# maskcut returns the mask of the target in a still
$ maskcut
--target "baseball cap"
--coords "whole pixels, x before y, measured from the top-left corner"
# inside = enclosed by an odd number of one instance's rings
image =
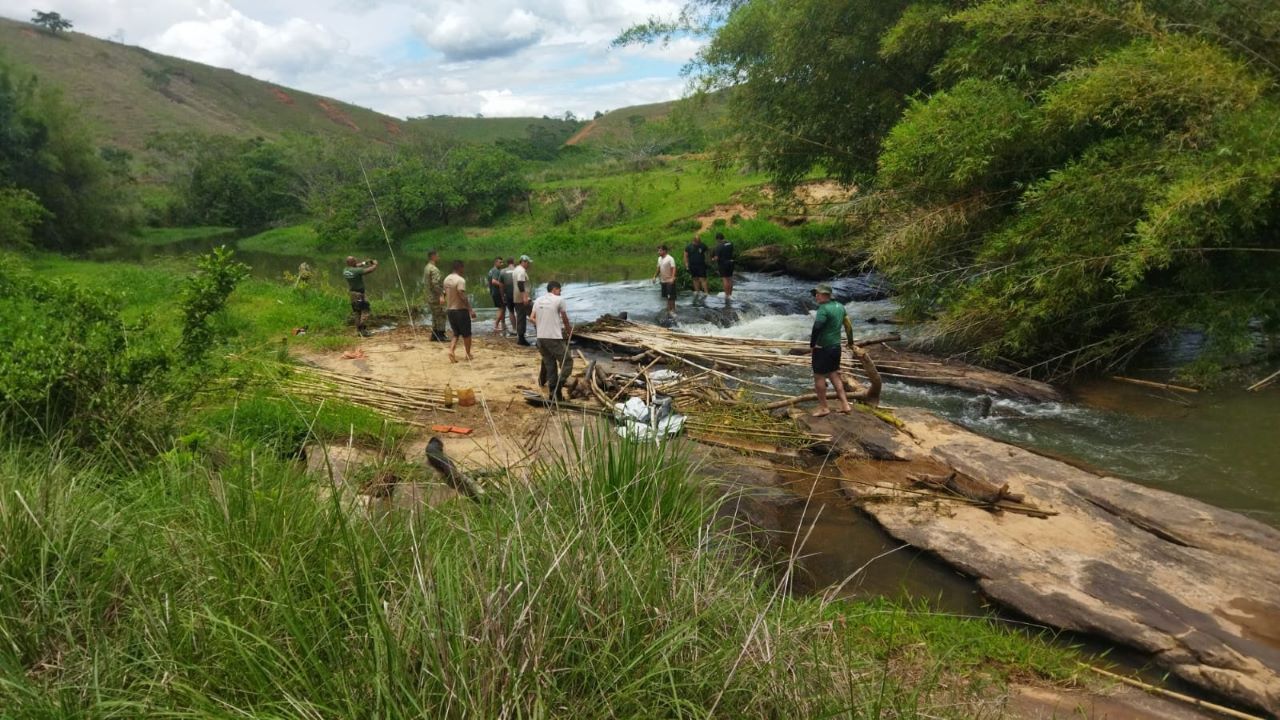
[[[811,295],[823,294],[832,295],[832,287],[828,284],[823,283],[815,286],[811,291]]]
[[[527,262],[532,262],[531,258],[527,255],[521,255],[519,261],[522,262],[529,261]]]

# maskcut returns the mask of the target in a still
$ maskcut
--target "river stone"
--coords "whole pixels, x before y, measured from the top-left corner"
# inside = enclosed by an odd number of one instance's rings
[[[849,458],[838,463],[849,496],[877,495],[879,502],[865,502],[864,509],[895,537],[932,553],[975,578],[986,595],[1042,623],[1069,630],[1096,634],[1149,653],[1176,676],[1238,702],[1275,714],[1280,712],[1280,531],[1238,514],[1185,497],[1097,474],[980,436],[921,410],[898,410],[903,425],[895,454],[908,462]],[[996,487],[1006,484],[1032,505],[1058,514],[1040,518],[900,493],[901,501],[884,502],[895,486],[909,483],[907,467],[926,461]],[[860,417],[831,416],[823,422],[838,432],[857,433],[865,424]]]

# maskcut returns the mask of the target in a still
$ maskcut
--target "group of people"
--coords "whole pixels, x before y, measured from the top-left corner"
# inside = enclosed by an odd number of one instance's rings
[[[710,247],[703,243],[701,236],[696,234],[684,250],[684,264],[691,277],[695,303],[704,302],[709,293],[708,282],[708,253],[710,253],[710,261],[715,264],[722,283],[726,305],[732,301],[734,266],[734,245],[721,233],[716,233],[716,246]],[[677,267],[667,245],[659,245],[657,268],[654,278],[661,284],[661,298],[666,300],[668,313],[674,313],[677,293]]]
[[[546,292],[535,301],[528,271],[532,261],[527,254],[518,259],[496,257],[486,276],[487,288],[497,312],[493,333],[507,335],[507,317],[512,318],[518,345],[531,346],[527,336],[529,320],[533,320],[536,342],[541,358],[539,381],[552,399],[563,399],[563,390],[575,366],[569,347],[572,328],[558,280],[547,283]],[[831,286],[822,283],[811,291],[818,305],[810,340],[813,373],[818,406],[815,417],[830,414],[826,385],[830,381],[841,404],[835,412],[848,413],[851,409],[840,374],[842,329],[848,336],[847,345],[854,349],[853,328],[843,305],[833,299]],[[472,359],[472,322],[477,316],[469,298],[461,260],[452,261],[447,277],[440,269],[438,251],[431,250],[423,276],[427,304],[432,317],[431,341],[450,341],[449,360],[455,363],[458,340],[462,340],[467,359]],[[705,245],[697,234],[684,250],[685,266],[692,279],[695,303],[707,296],[708,255],[722,280],[726,305],[732,298],[735,248],[721,233],[717,233],[714,249]],[[347,256],[343,275],[348,283],[351,304],[360,336],[370,335],[366,326],[370,311],[363,277],[378,270],[377,260],[358,261],[354,256]],[[666,245],[659,246],[656,276],[669,313],[675,310],[677,267]],[[452,331],[452,339],[445,335],[446,322]]]

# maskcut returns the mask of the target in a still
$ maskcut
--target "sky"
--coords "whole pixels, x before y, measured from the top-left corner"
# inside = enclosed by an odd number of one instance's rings
[[[688,86],[679,69],[699,50],[700,40],[679,39],[666,46],[610,48],[613,37],[634,23],[677,14],[682,2],[674,0],[41,0],[39,10],[60,12],[77,31],[240,72],[267,81],[343,100],[401,118],[426,115],[561,116],[567,111],[589,118],[597,111],[679,98]],[[0,15],[24,21],[32,16],[33,0],[0,0]]]

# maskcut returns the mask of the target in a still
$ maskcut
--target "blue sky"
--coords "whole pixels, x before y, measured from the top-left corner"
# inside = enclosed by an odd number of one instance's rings
[[[589,117],[594,111],[673,99],[685,93],[687,82],[679,71],[699,49],[698,41],[684,38],[667,47],[612,49],[609,42],[624,28],[653,16],[670,17],[681,5],[673,0],[220,0],[57,0],[42,4],[42,9],[58,11],[74,22],[76,30],[100,37],[123,37],[124,42],[167,54],[232,69],[269,81],[333,97],[401,117],[435,114],[503,116],[576,114]],[[0,15],[18,19],[31,17],[31,0],[0,0]]]

